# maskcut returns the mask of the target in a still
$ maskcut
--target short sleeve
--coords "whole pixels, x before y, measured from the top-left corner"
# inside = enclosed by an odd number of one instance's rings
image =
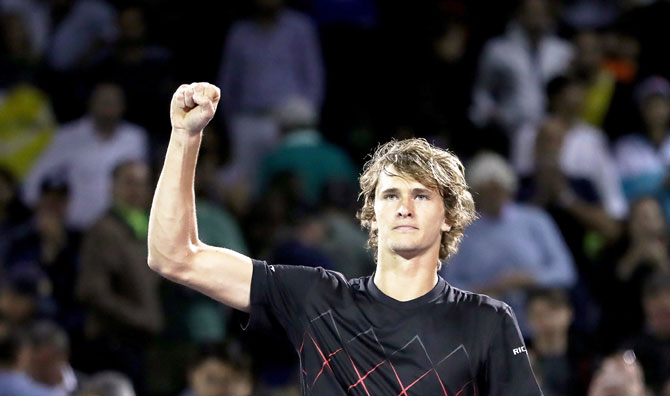
[[[492,335],[492,339],[486,363],[486,374],[485,387],[489,390],[482,393],[492,396],[505,396],[509,395],[528,396],[539,396],[543,395],[533,373],[525,345],[514,314],[508,306],[503,313],[501,325],[496,329],[496,333]]]
[[[312,290],[326,275],[324,269],[300,266],[282,265],[270,265],[262,261],[253,260],[253,270],[251,286],[249,321],[245,329],[264,332],[272,332],[282,329],[286,332],[290,339],[303,334],[301,317]]]

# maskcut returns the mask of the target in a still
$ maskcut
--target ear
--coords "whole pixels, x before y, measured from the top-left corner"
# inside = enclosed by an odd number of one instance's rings
[[[373,230],[373,231],[377,229],[377,224],[376,217],[373,217],[370,221],[370,229]]]
[[[445,219],[442,224],[441,227],[441,231],[445,232],[449,232],[451,230],[452,226],[449,224],[448,224],[446,219]]]

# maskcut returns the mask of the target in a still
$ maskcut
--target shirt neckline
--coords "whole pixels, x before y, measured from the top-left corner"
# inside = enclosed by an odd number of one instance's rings
[[[435,286],[427,293],[414,299],[407,301],[399,301],[383,293],[374,283],[374,273],[367,279],[367,288],[372,298],[381,303],[400,309],[412,309],[433,301],[445,291],[448,285],[446,281],[438,274],[438,280]]]

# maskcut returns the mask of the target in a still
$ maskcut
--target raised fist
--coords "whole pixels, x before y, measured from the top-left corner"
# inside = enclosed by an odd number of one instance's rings
[[[173,129],[178,130],[182,130],[189,133],[200,133],[214,116],[220,97],[220,92],[219,88],[211,84],[203,83],[182,84],[176,91],[172,98],[170,112],[171,121]]]

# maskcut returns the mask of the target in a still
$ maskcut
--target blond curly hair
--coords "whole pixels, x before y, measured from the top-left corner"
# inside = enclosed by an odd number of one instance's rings
[[[439,192],[443,200],[446,221],[452,228],[447,232],[443,232],[440,247],[439,256],[440,260],[445,260],[455,254],[462,239],[463,231],[476,217],[473,199],[465,180],[464,167],[459,159],[450,151],[433,146],[423,138],[414,138],[399,141],[393,140],[378,147],[369,161],[365,164],[359,180],[361,191],[358,198],[363,198],[363,205],[357,215],[362,227],[368,229],[369,235],[367,246],[376,253],[378,245],[378,231],[371,226],[374,216],[375,193],[381,172],[389,173],[389,167],[393,167],[398,174],[411,177],[428,187]]]

